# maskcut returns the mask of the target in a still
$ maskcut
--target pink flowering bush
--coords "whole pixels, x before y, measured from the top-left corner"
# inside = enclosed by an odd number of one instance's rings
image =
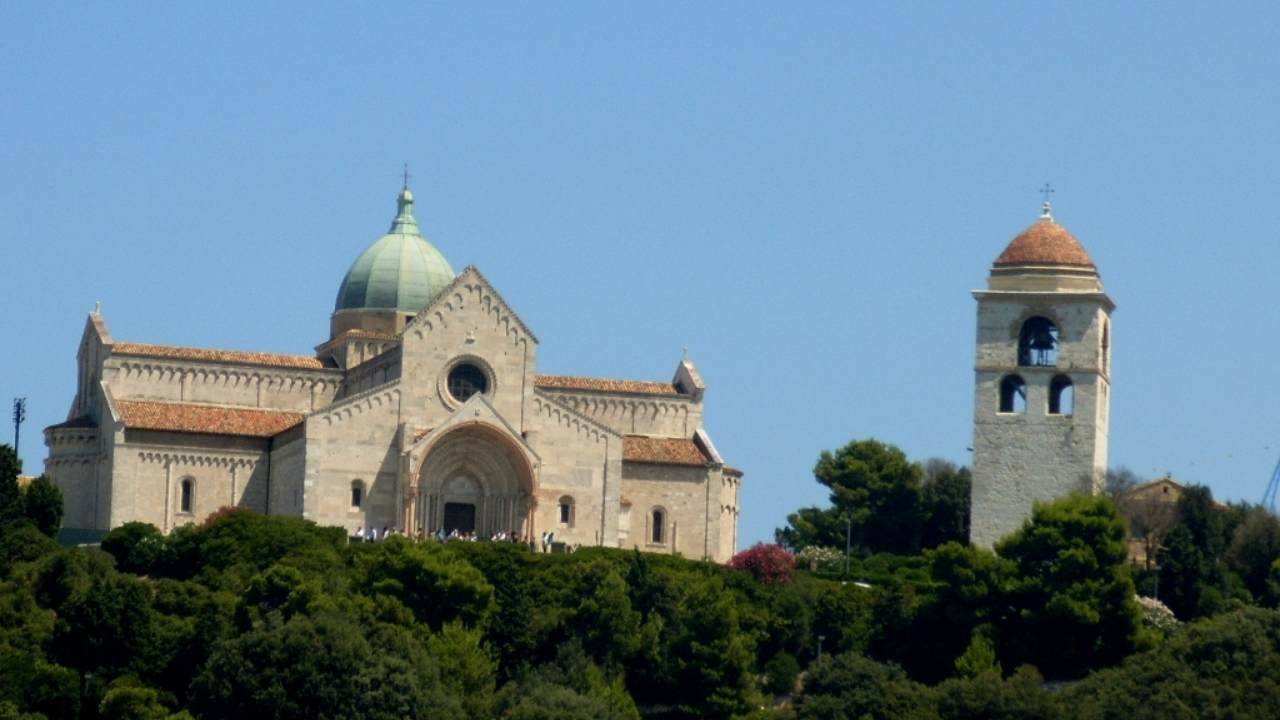
[[[730,567],[749,572],[758,580],[766,584],[784,584],[791,580],[795,564],[794,556],[778,545],[759,543],[733,556],[729,563]]]

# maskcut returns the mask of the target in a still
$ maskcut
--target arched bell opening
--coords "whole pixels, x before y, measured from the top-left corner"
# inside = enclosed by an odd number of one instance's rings
[[[1019,366],[1046,367],[1055,367],[1057,362],[1059,339],[1059,329],[1053,321],[1041,316],[1034,316],[1024,322],[1019,333],[1018,355],[1017,362]]]
[[[410,527],[427,535],[472,534],[485,539],[501,533],[527,540],[534,535],[532,518],[536,485],[533,467],[517,441],[498,429],[482,423],[474,423],[449,431],[429,448],[419,471],[416,496],[408,499],[409,506],[406,510]]]

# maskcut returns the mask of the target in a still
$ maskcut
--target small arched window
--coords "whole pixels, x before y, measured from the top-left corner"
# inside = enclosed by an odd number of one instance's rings
[[[1052,379],[1050,386],[1048,413],[1052,415],[1071,415],[1073,411],[1073,384],[1070,378],[1064,375],[1058,375]]]
[[[1109,351],[1110,347],[1109,332],[1109,320],[1104,320],[1101,342],[1102,362],[1102,369],[1104,373],[1109,373]]]
[[[1050,320],[1041,316],[1036,316],[1024,321],[1019,335],[1018,356],[1018,365],[1036,367],[1054,367],[1057,362],[1059,331],[1056,325]]]
[[[1008,375],[1002,379],[1000,387],[999,413],[1025,413],[1027,392],[1025,381],[1019,375]]]
[[[357,480],[352,482],[350,491],[351,503],[351,509],[356,510],[361,509],[364,498],[364,485],[362,481]]]
[[[567,495],[560,498],[558,507],[559,517],[559,523],[563,526],[572,527],[574,522],[574,501],[572,497]]]
[[[180,512],[189,513],[193,513],[194,497],[194,480],[190,478],[186,478],[182,480],[180,488]]]
[[[652,511],[651,516],[651,542],[654,544],[661,544],[665,542],[665,511],[659,508]]]

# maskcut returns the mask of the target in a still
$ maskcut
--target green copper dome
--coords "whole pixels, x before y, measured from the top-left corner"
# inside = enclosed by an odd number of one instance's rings
[[[392,309],[407,312],[417,312],[426,306],[446,286],[455,278],[455,273],[443,255],[422,236],[413,214],[413,195],[406,186],[398,197],[398,213],[387,234],[378,239],[357,258],[348,271],[338,293],[335,310]]]

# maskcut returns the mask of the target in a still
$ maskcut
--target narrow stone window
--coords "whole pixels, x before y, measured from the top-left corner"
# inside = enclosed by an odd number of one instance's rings
[[[185,513],[193,513],[193,507],[194,481],[190,478],[186,478],[181,481],[180,496],[180,512]]]
[[[572,527],[574,522],[574,499],[570,496],[562,496],[559,501],[559,522],[561,526]]]
[[[1109,320],[1104,320],[1101,342],[1102,360],[1102,371],[1109,374],[1109,352],[1110,348],[1109,331]]]
[[[1071,415],[1073,410],[1073,384],[1070,378],[1064,375],[1060,375],[1053,378],[1050,385],[1048,413],[1052,415]]]
[[[1007,375],[1001,382],[1000,389],[999,412],[1004,413],[1026,413],[1027,390],[1025,381],[1018,375]]]
[[[1056,366],[1058,350],[1059,330],[1052,320],[1039,316],[1027,319],[1023,324],[1019,335],[1018,356],[1018,366],[1051,367]]]
[[[364,488],[362,480],[355,480],[351,486],[351,509],[356,510],[361,509],[364,497]]]
[[[651,542],[654,544],[663,544],[665,541],[665,511],[661,509],[654,509],[651,514]]]

